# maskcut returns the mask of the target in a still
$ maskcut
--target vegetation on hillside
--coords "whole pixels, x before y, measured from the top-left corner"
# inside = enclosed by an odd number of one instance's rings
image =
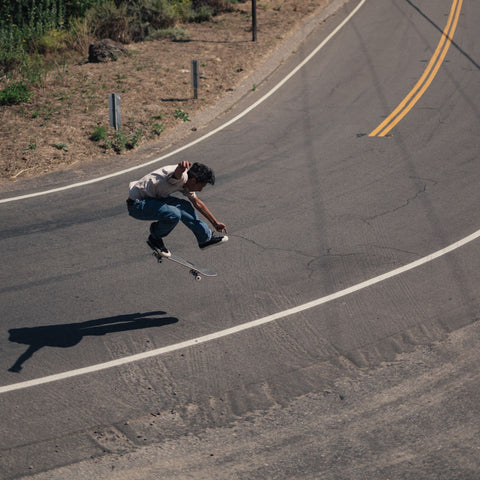
[[[31,86],[41,84],[48,70],[73,58],[86,55],[91,40],[107,38],[124,43],[143,41],[164,35],[171,37],[173,27],[182,23],[205,21],[215,15],[231,9],[231,0],[18,0],[14,2],[10,0],[0,0],[0,105],[11,105],[29,101],[32,95]]]

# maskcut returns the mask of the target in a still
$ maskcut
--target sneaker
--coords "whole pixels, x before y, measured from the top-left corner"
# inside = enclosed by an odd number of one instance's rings
[[[158,251],[162,256],[169,257],[171,256],[171,253],[167,248],[164,243],[162,238],[156,238],[151,235],[148,238],[147,243],[152,249]]]
[[[213,233],[210,239],[210,240],[199,245],[200,248],[203,249],[216,245],[220,243],[228,241],[228,236],[218,236],[214,234]]]

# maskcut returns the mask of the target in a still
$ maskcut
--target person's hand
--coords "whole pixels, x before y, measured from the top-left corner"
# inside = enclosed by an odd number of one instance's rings
[[[226,225],[222,223],[218,222],[214,225],[214,226],[217,231],[223,233],[227,233]]]
[[[183,173],[189,169],[192,165],[192,163],[187,161],[182,161],[180,162],[179,162],[176,168],[174,173],[174,177],[177,179],[179,179],[181,178]]]

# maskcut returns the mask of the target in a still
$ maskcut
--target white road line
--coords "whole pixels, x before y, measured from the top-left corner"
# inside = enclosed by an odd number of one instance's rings
[[[361,0],[357,6],[305,59],[294,69],[269,91],[262,97],[239,114],[224,124],[193,141],[167,154],[142,164],[110,174],[89,180],[68,185],[44,191],[33,193],[2,199],[0,199],[0,204],[46,195],[80,187],[99,182],[134,171],[167,159],[203,141],[236,122],[258,106],[271,96],[280,88],[304,66],[343,28],[357,12],[367,0]]]
[[[479,238],[480,229],[472,234],[454,243],[447,247],[406,265],[348,288],[301,305],[258,319],[227,329],[168,346],[95,365],[43,377],[0,387],[0,394],[41,385],[86,374],[93,373],[158,356],[222,338],[253,328],[311,309],[361,290],[409,271],[445,255]]]

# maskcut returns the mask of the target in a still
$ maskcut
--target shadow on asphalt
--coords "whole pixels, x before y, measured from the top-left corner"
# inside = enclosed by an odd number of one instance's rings
[[[35,327],[19,328],[9,330],[9,341],[21,344],[28,345],[28,348],[8,370],[17,373],[21,371],[24,363],[28,360],[39,350],[44,347],[51,347],[68,348],[77,345],[86,336],[99,336],[117,332],[165,326],[179,321],[174,317],[158,317],[167,313],[162,311],[155,311],[144,313],[137,313],[104,318],[77,323]]]

